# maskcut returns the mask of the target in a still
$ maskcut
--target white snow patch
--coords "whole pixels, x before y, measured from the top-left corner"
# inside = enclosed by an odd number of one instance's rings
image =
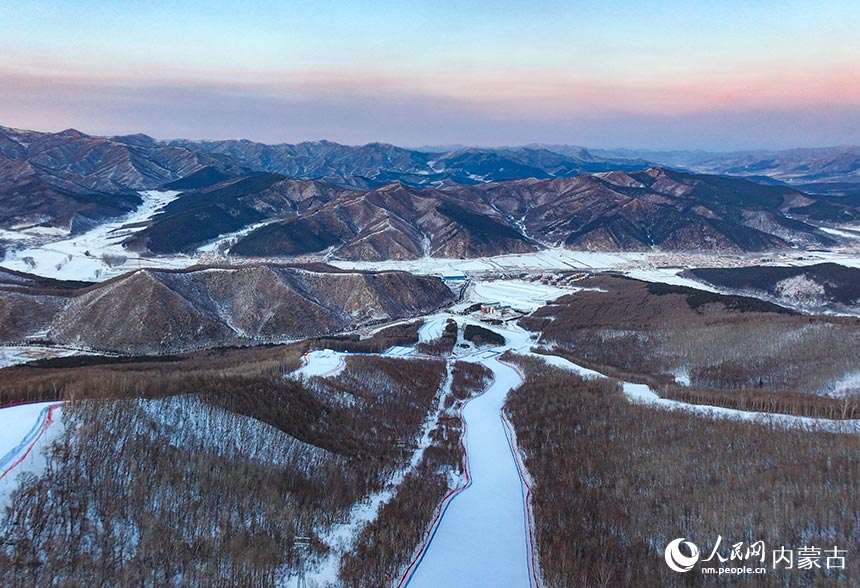
[[[824,395],[838,398],[842,398],[850,396],[860,396],[860,371],[853,371],[855,372],[846,373],[843,377],[828,384],[821,392]]]
[[[344,354],[330,349],[314,350],[307,353],[302,357],[302,365],[298,368],[286,375],[289,377],[299,378],[320,377],[329,377],[335,375],[344,369],[345,365]]]
[[[40,359],[71,356],[77,354],[77,352],[69,349],[35,346],[0,346],[0,368],[3,368],[21,364]]]
[[[415,348],[410,346],[392,346],[380,355],[391,357],[407,357],[412,356],[415,352]]]
[[[844,227],[848,230],[843,230],[825,227],[817,227],[823,232],[844,238],[849,239],[856,240],[860,240],[860,232],[857,232],[857,229],[852,227],[853,228]]]
[[[776,283],[774,289],[781,299],[796,305],[821,305],[827,303],[826,293],[823,285],[801,274],[790,278],[787,278]]]
[[[680,368],[673,372],[675,380],[679,385],[686,386],[690,386],[691,382],[690,373],[688,368]]]
[[[197,251],[201,253],[217,254],[223,245],[226,249],[233,245],[241,238],[257,229],[281,220],[280,218],[274,218],[249,225],[241,229],[234,232],[221,235],[208,243],[197,248]]]
[[[442,335],[447,319],[447,315],[443,314],[429,316],[418,330],[419,342],[426,343],[439,339]]]
[[[678,275],[684,270],[680,268],[650,268],[627,271],[624,274],[632,278],[648,282],[688,287],[718,293],[724,293],[711,285]]]

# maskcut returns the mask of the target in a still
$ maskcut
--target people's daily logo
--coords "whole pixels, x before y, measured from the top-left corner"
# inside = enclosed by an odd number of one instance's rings
[[[828,576],[841,578],[846,568],[847,550],[834,545],[833,548],[821,548],[809,545],[795,548],[781,546],[777,548],[767,549],[764,540],[751,543],[724,541],[722,536],[718,536],[709,555],[705,557],[696,544],[683,538],[674,539],[666,545],[664,556],[666,563],[671,570],[678,573],[690,572],[698,563],[703,564],[699,570],[702,574],[727,575],[751,575],[766,574],[769,568],[775,571],[796,570],[820,571]]]
[[[687,541],[683,538],[677,538],[669,543],[666,547],[665,552],[665,559],[667,564],[673,571],[682,573],[690,571],[697,562],[700,555],[699,549],[694,543]],[[681,544],[685,545],[690,552],[689,556],[682,553]]]

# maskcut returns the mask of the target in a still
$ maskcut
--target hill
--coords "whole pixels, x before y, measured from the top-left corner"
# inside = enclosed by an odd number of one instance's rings
[[[426,314],[454,301],[452,293],[439,279],[414,275],[404,272],[346,272],[323,266],[307,267],[256,265],[230,268],[200,267],[182,271],[140,270],[100,284],[73,289],[0,288],[0,316],[13,317],[23,309],[29,309],[24,321],[4,320],[4,336],[14,341],[41,331],[57,343],[124,353],[166,353],[198,348],[238,344],[253,344],[335,334],[371,323]]]
[[[812,309],[826,309],[851,312],[855,313],[860,311],[860,269],[847,267],[832,263],[824,263],[805,267],[782,267],[760,266],[737,268],[705,268],[688,270],[688,274],[697,279],[722,289],[750,293],[756,296],[766,298],[788,306]]]

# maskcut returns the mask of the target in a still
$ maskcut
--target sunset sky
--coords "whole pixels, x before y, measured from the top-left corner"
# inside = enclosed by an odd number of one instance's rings
[[[0,125],[45,130],[73,127],[94,134],[146,133],[159,138],[246,138],[274,143],[326,139],[353,144],[382,141],[411,146],[431,144],[509,145],[537,142],[579,144],[598,147],[741,149],[860,144],[860,1],[811,2],[748,0],[639,2],[607,0],[601,2],[481,0],[475,2],[388,0],[361,3],[354,0],[181,2],[155,0],[52,2],[30,0],[22,3],[6,2],[0,18]]]

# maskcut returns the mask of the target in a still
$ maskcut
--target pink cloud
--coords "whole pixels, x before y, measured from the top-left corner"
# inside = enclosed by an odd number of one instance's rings
[[[608,146],[654,146],[657,140],[678,148],[693,141],[723,144],[761,145],[859,142],[860,82],[854,72],[837,69],[747,72],[699,72],[684,81],[644,77],[630,80],[577,78],[554,71],[512,71],[509,75],[451,70],[400,74],[391,71],[318,69],[257,72],[229,69],[145,68],[113,74],[49,67],[45,62],[32,67],[0,68],[0,124],[52,130],[74,126],[93,133],[149,132],[155,136],[201,138],[246,137],[269,141],[288,141],[325,138],[354,143],[382,140],[409,144],[444,143],[514,144],[537,141],[583,143]]]
[[[350,99],[355,96],[434,100],[460,104],[463,109],[478,109],[491,116],[590,116],[609,113],[631,113],[663,115],[703,112],[726,109],[776,108],[860,104],[860,75],[851,67],[800,67],[784,64],[760,64],[742,71],[694,72],[683,75],[648,76],[646,71],[635,76],[611,75],[601,77],[576,75],[554,70],[481,71],[435,68],[428,71],[393,71],[374,68],[270,70],[219,68],[162,67],[144,64],[133,69],[105,68],[94,71],[32,56],[16,65],[0,68],[0,83],[19,87],[51,85],[57,92],[74,94],[74,87],[149,87],[162,85],[249,94],[271,98],[309,98],[318,97]]]

